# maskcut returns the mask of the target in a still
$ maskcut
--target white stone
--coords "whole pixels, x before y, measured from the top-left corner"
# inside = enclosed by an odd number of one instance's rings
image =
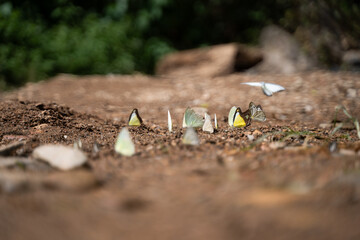
[[[33,157],[40,160],[47,162],[52,166],[62,170],[70,170],[74,168],[78,167],[84,164],[87,160],[86,156],[81,150],[72,148],[72,147],[61,145],[57,145],[49,144],[47,145],[43,145],[36,148],[33,152]]]

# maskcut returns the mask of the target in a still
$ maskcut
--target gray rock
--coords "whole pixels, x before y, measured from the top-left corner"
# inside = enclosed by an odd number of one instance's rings
[[[62,170],[69,170],[80,166],[84,164],[87,160],[86,156],[81,150],[66,146],[60,145],[55,145],[49,144],[47,145],[39,146],[34,150],[33,155],[34,158],[47,162],[52,166]]]
[[[305,55],[296,39],[289,33],[279,27],[274,25],[271,25],[264,28],[261,33],[260,40],[260,44],[262,48],[263,57],[263,61],[259,64],[250,70],[250,72],[260,72],[283,73],[287,74],[304,71],[311,69],[314,65],[313,61]]]

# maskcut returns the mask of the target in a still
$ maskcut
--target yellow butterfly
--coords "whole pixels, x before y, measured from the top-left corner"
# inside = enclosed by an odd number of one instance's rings
[[[233,126],[236,127],[240,128],[241,127],[245,127],[247,125],[246,121],[242,115],[241,109],[238,107],[236,110],[233,120]]]
[[[128,124],[130,126],[140,126],[142,124],[142,120],[139,114],[137,109],[135,107],[129,117]]]
[[[236,106],[232,107],[229,113],[229,117],[228,122],[231,127],[235,127],[239,128],[249,126],[251,122],[250,113],[250,112],[248,109],[247,111],[243,113],[239,107],[234,107]]]

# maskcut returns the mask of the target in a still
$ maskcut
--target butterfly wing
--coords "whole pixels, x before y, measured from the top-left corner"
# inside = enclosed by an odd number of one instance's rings
[[[136,114],[137,113],[132,113],[129,120],[128,125],[131,126],[140,126],[141,124],[141,123],[139,119]]]
[[[172,121],[169,109],[168,112],[168,128],[169,132],[172,132]]]
[[[243,127],[247,126],[246,125],[246,123],[244,119],[239,112],[236,112],[235,116],[234,117],[233,126],[238,128]]]
[[[251,118],[254,120],[263,122],[266,121],[266,116],[260,105],[258,105],[258,107],[256,109],[255,113],[251,115]]]
[[[256,111],[256,107],[257,108],[255,104],[252,102],[249,103],[249,108],[251,116],[253,116]]]
[[[230,109],[228,117],[228,122],[229,126],[233,127],[233,123],[235,114],[237,108],[234,106]]]
[[[266,121],[266,117],[265,114],[262,109],[261,105],[256,106],[252,101],[249,105],[249,110],[247,111],[250,111],[250,115],[251,119],[259,121]]]
[[[204,119],[192,109],[188,107],[185,112],[183,122],[183,127],[190,127],[197,128],[202,127],[204,123]]]
[[[217,129],[218,127],[216,114],[214,114],[214,128]]]
[[[273,93],[281,91],[283,91],[286,89],[282,86],[277,84],[269,83],[265,83],[265,88]]]
[[[206,112],[205,115],[205,121],[203,125],[202,130],[208,132],[213,133],[214,131],[214,129],[211,122],[211,119],[210,114],[209,116]]]
[[[194,129],[195,128],[189,127],[187,128],[182,140],[183,144],[188,145],[199,145],[200,142],[196,133]]]
[[[130,115],[128,123],[129,126],[140,126],[142,124],[142,120],[138,113],[137,109],[134,109]]]
[[[185,128],[187,127],[186,122],[185,118],[186,120],[186,112],[185,110],[185,114],[184,114],[182,127]]]
[[[115,151],[120,154],[126,156],[131,156],[135,154],[135,146],[130,137],[129,131],[128,131],[126,127],[122,129],[119,134],[117,140],[115,144]]]
[[[240,84],[243,84],[251,86],[261,87],[262,85],[262,83],[260,82],[247,82],[243,83]]]

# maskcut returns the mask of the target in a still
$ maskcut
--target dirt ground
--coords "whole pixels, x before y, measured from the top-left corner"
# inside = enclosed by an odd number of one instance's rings
[[[335,106],[343,104],[354,117],[360,118],[360,74],[352,73],[319,71],[290,75],[263,75],[235,74],[223,77],[205,78],[186,76],[181,78],[151,77],[141,75],[129,76],[84,76],[60,75],[48,81],[28,85],[18,90],[0,94],[0,147],[23,140],[24,144],[0,157],[0,227],[1,239],[200,239],[360,239],[360,143],[355,129],[341,111],[336,117],[337,121],[346,123],[344,128],[332,135]],[[72,145],[78,138],[82,140],[83,148],[89,159],[85,167],[67,172],[62,172],[32,158],[31,154],[34,148],[45,143]],[[183,114],[187,106],[207,108],[212,117],[215,112],[218,117],[219,129],[213,135],[197,130],[201,143],[198,147],[182,145],[181,138],[184,132],[181,126]],[[230,129],[227,124],[228,111],[234,105],[246,110],[250,100],[262,106],[268,119],[265,123],[254,122],[246,129]],[[114,152],[114,145],[118,132],[125,127],[132,108],[138,108],[145,126],[129,128],[136,147],[136,154],[131,157],[120,156]],[[247,81],[273,82],[284,86],[287,90],[266,98],[260,89],[239,84]],[[174,133],[167,133],[167,109],[173,115]],[[21,159],[23,163],[3,167],[1,161],[15,157]],[[95,141],[100,147],[100,153],[92,151]],[[330,152],[329,144],[337,142],[335,150]]]

